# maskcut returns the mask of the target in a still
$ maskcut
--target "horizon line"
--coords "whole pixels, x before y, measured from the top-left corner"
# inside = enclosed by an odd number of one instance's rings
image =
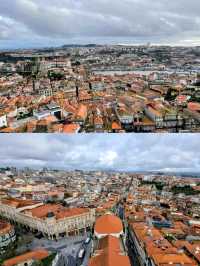
[[[139,43],[103,43],[89,42],[83,43],[85,42],[79,43],[73,42],[75,43],[70,43],[55,45],[47,45],[49,46],[41,45],[36,46],[38,45],[27,47],[21,47],[19,46],[11,48],[0,48],[0,51],[10,51],[25,50],[29,50],[48,49],[61,49],[65,46],[77,46],[77,48],[83,46],[83,47],[91,45],[100,46],[130,46],[132,47],[143,46],[156,47],[172,47],[191,48],[200,47],[200,43],[198,44],[191,44],[167,43],[153,43],[149,42]]]

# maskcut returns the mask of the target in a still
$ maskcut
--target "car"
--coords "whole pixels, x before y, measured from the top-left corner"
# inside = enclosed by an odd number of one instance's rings
[[[40,239],[44,238],[43,237],[42,233],[36,233],[35,236],[35,238]]]
[[[90,243],[91,239],[89,236],[85,241],[84,244],[86,244],[86,245]]]
[[[78,254],[78,258],[81,259],[83,259],[85,255],[85,249],[81,249]]]

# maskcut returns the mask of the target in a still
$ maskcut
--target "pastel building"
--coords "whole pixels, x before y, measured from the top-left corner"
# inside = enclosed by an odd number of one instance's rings
[[[92,228],[95,221],[95,210],[87,208],[66,208],[59,204],[44,204],[40,202],[28,200],[10,199],[4,199],[0,201],[0,215],[6,218],[11,221],[23,226],[32,231],[41,233],[50,239],[56,238],[57,239],[64,235],[84,233],[88,229]]]

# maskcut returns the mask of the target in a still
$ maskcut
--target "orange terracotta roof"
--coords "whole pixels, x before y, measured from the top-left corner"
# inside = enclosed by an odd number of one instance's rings
[[[39,207],[29,210],[28,212],[32,214],[33,217],[41,218],[45,218],[46,217],[48,213],[53,212],[53,213],[59,210],[60,209],[60,205],[54,204],[45,204],[47,205],[43,205]]]
[[[46,123],[52,123],[57,121],[57,119],[54,115],[50,115],[44,118],[44,120],[48,122]]]
[[[13,199],[2,199],[1,202],[6,205],[12,206],[16,208],[26,207],[27,206],[31,206],[36,204],[40,202],[37,201],[29,200]]]
[[[101,116],[95,116],[94,120],[94,124],[97,125],[103,125],[103,120]]]
[[[196,263],[185,254],[179,253],[177,248],[164,238],[161,232],[157,229],[150,227],[145,223],[131,223],[132,227],[137,238],[143,247],[145,247],[146,251],[151,258],[152,258],[156,266],[157,265],[163,265],[163,266],[171,264],[173,265],[178,264],[183,265],[197,265]]]
[[[66,100],[63,104],[63,108],[68,112],[75,113],[76,111],[76,106],[74,106],[71,104]]]
[[[197,261],[200,263],[200,244],[196,243],[198,244],[192,244],[189,242],[185,240],[175,240],[177,241],[173,242],[173,245],[179,249],[184,249],[193,256],[196,260]]]
[[[120,246],[119,239],[115,237],[111,236],[106,236],[106,237],[100,240],[99,243],[99,247],[92,258],[91,258],[89,262],[89,266],[129,266],[131,265],[129,260],[128,256],[123,255],[120,250]]]
[[[200,103],[195,102],[191,102],[189,103],[188,104],[188,109],[192,111],[200,111]]]
[[[79,94],[79,100],[89,100],[93,97],[86,91],[80,91]]]
[[[173,242],[173,244],[176,248],[180,248],[179,249],[184,247],[185,245],[185,244],[189,243],[185,240],[177,240]]]
[[[61,211],[56,214],[56,218],[58,219],[62,219],[67,217],[71,217],[81,215],[89,212],[89,209],[85,208],[72,208],[70,209],[66,209]]]
[[[112,130],[121,130],[121,127],[119,123],[115,122],[113,122],[112,125]]]
[[[63,130],[63,125],[61,124],[54,124],[56,125],[52,125],[52,132],[61,133]]]
[[[86,119],[87,115],[87,106],[82,104],[81,104],[78,109],[76,116],[78,118],[82,119]]]
[[[197,262],[196,264],[195,261],[190,258],[185,254],[184,253],[180,254],[166,254],[160,253],[162,254],[154,254],[153,253],[152,258],[155,264],[159,266],[160,265],[190,265],[197,266]]]
[[[46,218],[48,213],[53,213],[56,219],[63,219],[63,218],[76,216],[89,212],[89,209],[85,208],[66,208],[59,204],[47,204],[27,211],[27,213],[31,213],[32,216],[35,217],[42,219],[44,219]]]
[[[3,264],[3,266],[12,266],[25,262],[32,260],[41,260],[49,256],[49,255],[48,251],[44,249],[39,249],[41,250],[37,250],[30,252],[24,254],[13,258],[5,261]]]
[[[111,214],[107,214],[102,216],[98,218],[97,218],[94,229],[96,233],[101,234],[117,234],[122,232],[123,230],[123,226],[121,220],[116,216]]]
[[[0,236],[6,234],[12,230],[13,228],[10,223],[5,223],[7,222],[0,221]]]
[[[179,96],[178,95],[176,99],[179,103],[186,102],[187,101],[187,97],[189,96],[185,95],[180,95]]]
[[[152,242],[152,239],[157,240],[164,238],[163,237],[161,233],[158,229],[149,227],[145,222],[135,222],[130,224],[137,237],[139,241],[145,243],[145,241],[149,241],[150,238]]]
[[[196,260],[200,265],[200,244],[190,244],[189,242],[184,245],[187,251],[192,255],[193,255]]]
[[[100,238],[98,250],[99,248],[100,250],[108,248],[116,251],[120,251],[120,243],[118,238],[110,235],[109,235],[105,237],[101,239]]]
[[[64,126],[63,129],[63,133],[76,133],[80,128],[80,126],[76,124],[68,124]]]
[[[189,226],[180,221],[174,221],[174,223],[173,223],[175,228],[178,229],[182,229],[184,231],[189,229]]]
[[[37,124],[37,120],[33,120],[27,123],[27,132],[31,133],[32,132],[35,130]]]

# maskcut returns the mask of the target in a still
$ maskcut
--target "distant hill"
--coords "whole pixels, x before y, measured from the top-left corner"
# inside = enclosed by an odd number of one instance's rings
[[[83,45],[79,44],[68,44],[64,45],[60,48],[65,48],[63,49],[68,48],[79,48],[83,47],[84,48],[92,48],[100,46],[101,45],[93,44],[87,44]]]

